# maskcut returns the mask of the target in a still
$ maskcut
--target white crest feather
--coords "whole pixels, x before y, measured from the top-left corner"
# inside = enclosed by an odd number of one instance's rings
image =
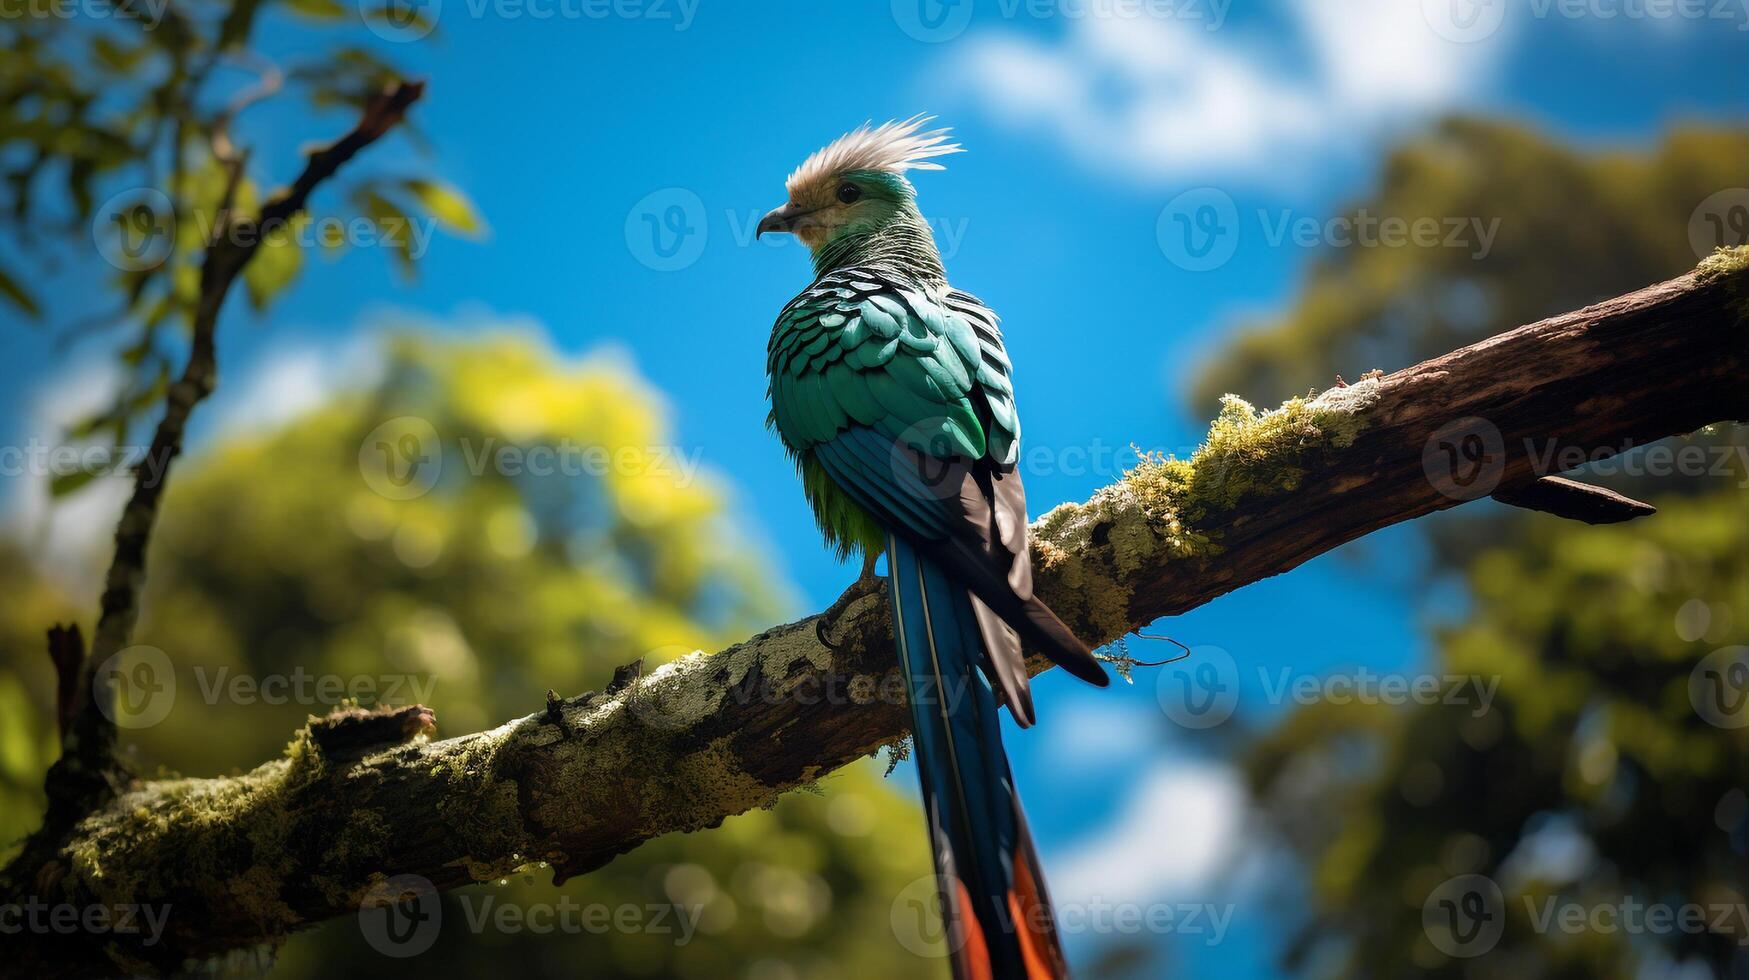
[[[961,146],[948,141],[950,129],[944,128],[920,132],[921,128],[936,117],[920,114],[903,121],[890,121],[877,127],[868,122],[810,155],[787,179],[786,186],[791,193],[818,180],[851,170],[879,170],[900,175],[907,169],[939,170],[944,168],[930,158],[963,151]]]

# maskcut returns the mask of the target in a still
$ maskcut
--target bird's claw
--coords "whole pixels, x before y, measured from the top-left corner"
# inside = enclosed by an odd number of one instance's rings
[[[816,621],[816,635],[822,646],[835,653],[841,652],[840,644],[829,637],[828,633],[847,608],[857,600],[874,592],[879,588],[880,580],[873,570],[878,553],[866,554],[859,576]]]

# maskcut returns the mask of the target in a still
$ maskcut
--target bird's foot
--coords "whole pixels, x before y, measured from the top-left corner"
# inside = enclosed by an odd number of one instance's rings
[[[816,621],[816,632],[820,643],[833,652],[839,652],[840,644],[830,638],[829,633],[836,625],[837,621],[852,603],[878,590],[881,580],[875,573],[875,564],[879,552],[865,554],[861,571],[857,580],[850,585]]]

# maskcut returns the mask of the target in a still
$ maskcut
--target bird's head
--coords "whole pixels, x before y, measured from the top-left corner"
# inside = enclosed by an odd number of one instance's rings
[[[904,173],[910,169],[943,169],[929,158],[961,151],[961,147],[948,141],[948,129],[920,131],[933,117],[919,115],[904,121],[891,121],[877,127],[867,124],[844,135],[811,155],[786,181],[788,201],[765,215],[757,227],[756,237],[768,232],[789,232],[797,235],[818,257],[822,250],[850,239],[872,235],[901,219],[916,218],[915,193]]]

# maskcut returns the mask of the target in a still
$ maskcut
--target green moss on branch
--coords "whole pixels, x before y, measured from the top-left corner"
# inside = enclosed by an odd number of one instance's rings
[[[1099,491],[1085,504],[1063,504],[1041,517],[1035,535],[1036,558],[1054,575],[1044,599],[1069,620],[1093,625],[1092,641],[1106,644],[1133,629],[1130,608],[1138,574],[1164,560],[1192,559],[1218,553],[1222,518],[1244,500],[1289,493],[1299,488],[1315,453],[1350,446],[1366,424],[1366,409],[1376,400],[1380,383],[1372,378],[1354,385],[1332,389],[1315,398],[1292,398],[1273,411],[1262,412],[1235,395],[1227,395],[1202,445],[1185,459],[1149,452],[1118,482]]]

